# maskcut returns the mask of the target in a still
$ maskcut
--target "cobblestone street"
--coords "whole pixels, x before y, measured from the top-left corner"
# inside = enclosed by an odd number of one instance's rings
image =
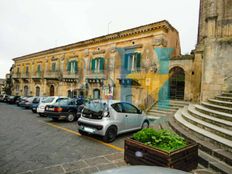
[[[0,149],[1,147],[0,156],[0,174],[27,173],[91,173],[97,171],[120,166],[125,165],[122,152],[123,148],[124,139],[132,134],[129,134],[119,137],[116,141],[111,144],[103,143],[100,138],[88,137],[83,137],[78,134],[76,122],[72,123],[64,122],[53,122],[46,118],[40,117],[36,114],[34,114],[29,110],[24,110],[14,105],[8,105],[0,102]]]

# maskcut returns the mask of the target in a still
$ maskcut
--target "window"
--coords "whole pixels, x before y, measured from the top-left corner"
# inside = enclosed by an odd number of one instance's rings
[[[78,69],[78,62],[75,60],[71,61],[70,60],[67,64],[67,71],[71,73],[77,73]]]
[[[141,59],[141,54],[139,53],[128,53],[130,54],[126,54],[125,57],[124,62],[124,66],[125,70],[130,72],[137,71],[140,69]]]
[[[123,111],[122,106],[120,103],[116,103],[111,105],[116,112],[122,112]]]
[[[128,113],[138,113],[138,109],[130,104],[126,103],[121,104],[123,105],[123,112]]]
[[[20,71],[19,67],[18,66],[17,69],[17,75]]]
[[[56,63],[52,63],[52,70],[53,72],[56,71]]]
[[[29,68],[30,67],[26,66],[26,74],[30,73],[29,72]]]
[[[96,59],[92,59],[91,65],[93,65],[91,67],[93,72],[102,72],[104,69],[104,58],[94,58]]]
[[[41,65],[39,65],[41,64],[37,65],[37,72],[41,72]]]

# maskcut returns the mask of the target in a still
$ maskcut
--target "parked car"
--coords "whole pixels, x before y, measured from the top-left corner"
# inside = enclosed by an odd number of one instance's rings
[[[48,97],[36,97],[32,102],[31,109],[33,113],[37,113],[37,109],[40,102],[46,99]]]
[[[27,100],[29,97],[23,97],[22,99],[21,97],[20,103],[19,101],[18,106],[23,107],[25,107],[25,104]]]
[[[47,105],[45,108],[45,115],[50,118],[54,120],[54,121],[61,120],[66,120],[70,122],[74,121],[78,119],[80,115],[77,114],[79,110],[77,109],[83,104],[83,100],[73,99],[63,99],[65,100],[60,100],[54,104],[50,105]]]
[[[34,101],[34,99],[38,98],[36,97],[28,97],[25,101],[24,107],[26,108],[24,109],[31,109],[33,101]]]
[[[26,97],[20,96],[22,97],[19,97],[16,101],[17,106],[19,106],[19,103]]]
[[[7,101],[9,97],[9,95],[5,94],[3,94],[0,98],[0,102],[7,102]]]
[[[69,97],[61,96],[51,96],[53,97],[49,97],[44,100],[40,102],[39,106],[37,108],[37,113],[41,116],[46,116],[44,112],[45,112],[45,109],[46,105],[50,105],[55,103],[59,101],[60,100],[66,99]]]
[[[82,111],[81,116],[78,120],[79,129],[78,129],[81,134],[89,133],[90,134],[95,134],[103,136],[103,140],[107,142],[111,142],[115,140],[118,135],[124,133],[141,129],[149,127],[149,123],[148,119],[143,112],[135,106],[131,104],[126,102],[122,102],[114,100],[107,101],[93,101],[85,103],[85,106]]]
[[[20,98],[20,96],[11,96],[9,97],[7,102],[10,104],[15,104],[18,98]]]

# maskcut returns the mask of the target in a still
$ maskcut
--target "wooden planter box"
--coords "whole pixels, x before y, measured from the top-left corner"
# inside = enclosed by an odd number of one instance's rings
[[[157,149],[147,146],[141,143],[130,138],[129,138],[125,140],[125,144],[124,159],[127,163],[134,165],[148,165],[153,166],[151,165],[166,167],[173,168],[185,171],[190,171],[197,168],[198,162],[198,145],[195,143],[191,142],[190,141],[188,146],[184,148],[174,151],[170,153]]]

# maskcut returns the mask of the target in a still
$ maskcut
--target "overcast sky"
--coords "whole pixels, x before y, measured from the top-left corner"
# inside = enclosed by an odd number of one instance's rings
[[[108,23],[110,33],[119,31],[147,24],[166,19],[179,31],[182,53],[183,54],[189,53],[195,47],[197,36],[199,5],[199,0],[112,0],[0,0],[0,78],[4,78],[6,73],[8,73],[13,62],[12,58],[43,50],[76,42],[107,34],[108,32]]]

